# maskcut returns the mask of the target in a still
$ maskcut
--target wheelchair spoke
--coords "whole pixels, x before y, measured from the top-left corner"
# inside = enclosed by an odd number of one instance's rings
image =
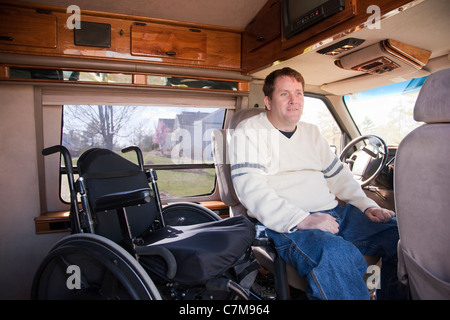
[[[105,271],[99,292],[104,299],[109,300],[113,300],[118,299],[118,290],[119,284],[116,277],[109,270],[105,270]]]

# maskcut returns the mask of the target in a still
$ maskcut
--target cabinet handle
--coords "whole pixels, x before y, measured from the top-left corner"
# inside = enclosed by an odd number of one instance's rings
[[[263,41],[264,40],[264,36],[260,35],[258,36],[257,36],[256,40],[259,41]]]
[[[52,13],[52,11],[51,10],[41,9],[36,9],[36,12],[42,14],[46,14],[51,15]]]
[[[176,52],[172,51],[167,51],[165,54],[169,56],[175,56],[176,54]]]
[[[0,40],[13,41],[14,41],[14,38],[10,36],[0,36]]]

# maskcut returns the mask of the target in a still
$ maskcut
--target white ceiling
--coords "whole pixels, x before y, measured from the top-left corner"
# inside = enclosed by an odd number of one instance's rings
[[[267,1],[268,0],[159,0],[59,0],[24,0],[28,2],[64,7],[75,4],[79,6],[81,10],[89,10],[124,14],[189,22],[244,29],[248,23],[252,20]]]

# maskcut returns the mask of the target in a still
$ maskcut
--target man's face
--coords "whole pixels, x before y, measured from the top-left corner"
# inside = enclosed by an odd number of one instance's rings
[[[275,81],[275,88],[272,95],[272,98],[265,96],[265,104],[268,110],[267,115],[270,122],[278,129],[284,131],[294,131],[297,124],[302,114],[304,102],[303,87],[301,83],[289,76],[283,76],[277,78]]]

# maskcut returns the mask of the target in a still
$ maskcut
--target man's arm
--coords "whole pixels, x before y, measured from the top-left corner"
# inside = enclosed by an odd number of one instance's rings
[[[320,149],[323,154],[324,164],[330,163],[335,165],[330,165],[323,171],[328,171],[324,174],[331,192],[337,196],[338,198],[355,206],[365,213],[369,218],[371,220],[375,222],[385,222],[396,216],[394,211],[382,208],[374,201],[366,196],[359,183],[354,178],[347,165],[341,163],[331,151],[325,139],[317,143],[321,146]]]
[[[347,165],[341,162],[338,158],[331,150],[328,143],[324,137],[321,135],[317,138],[316,144],[321,155],[324,178],[326,179],[330,192],[343,201],[353,205],[364,212],[369,207],[379,208],[379,205],[374,201],[366,196],[359,183],[354,178],[350,170]]]
[[[376,208],[372,207],[367,209],[363,212],[369,217],[369,219],[375,222],[378,222],[383,223],[388,221],[394,217],[396,216],[395,212],[387,209],[381,208]]]
[[[317,229],[330,232],[334,234],[338,233],[339,229],[339,224],[337,223],[335,218],[328,214],[319,212],[311,214],[300,222],[297,226],[297,230]]]

